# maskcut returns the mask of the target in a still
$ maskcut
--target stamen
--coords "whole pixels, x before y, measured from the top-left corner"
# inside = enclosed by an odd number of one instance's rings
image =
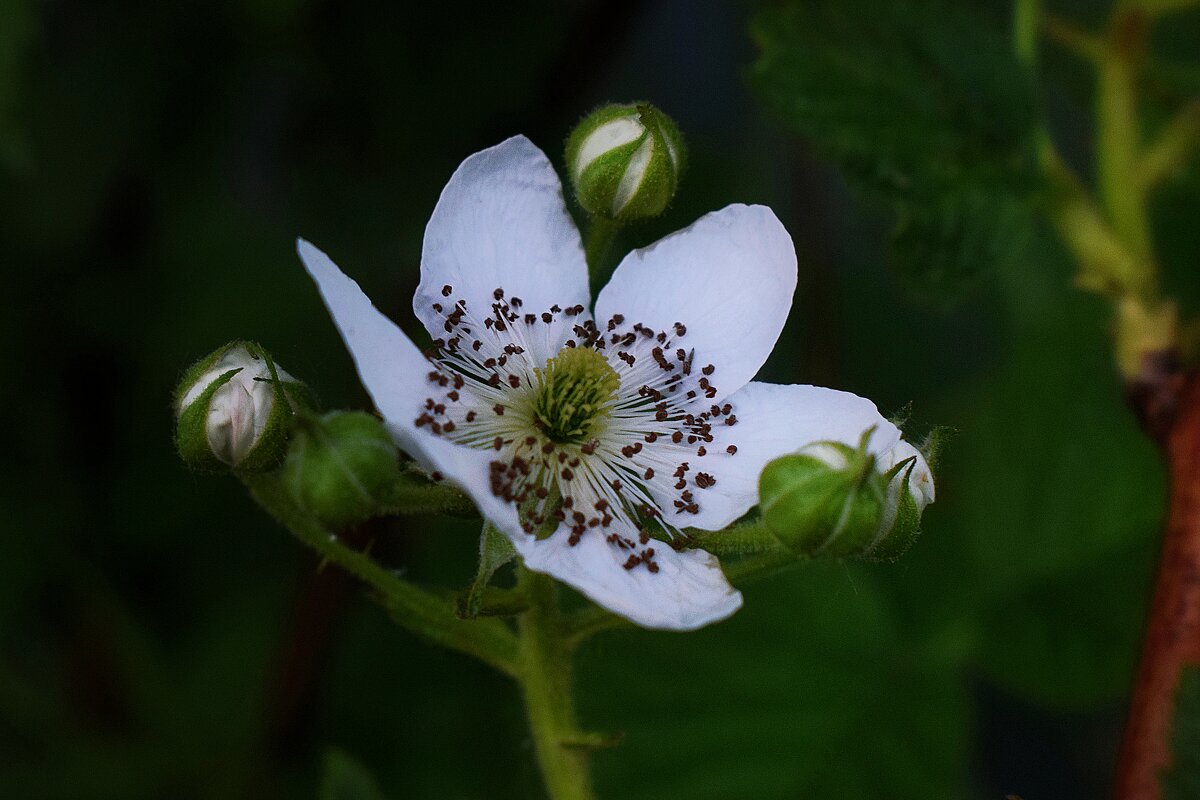
[[[678,322],[661,331],[614,314],[601,330],[580,304],[518,314],[522,302],[497,287],[487,313],[475,317],[460,298],[448,311],[443,303],[430,303],[448,337],[436,341],[430,357],[436,368],[427,375],[433,396],[424,400],[414,424],[461,445],[488,449],[496,453],[489,470],[493,494],[516,505],[523,530],[543,538],[562,529],[570,546],[596,528],[612,546],[627,553],[626,566],[658,572],[647,526],[658,526],[675,548],[685,546],[677,524],[664,518],[660,504],[670,501],[677,514],[698,514],[700,507],[688,486],[709,490],[718,480],[704,471],[689,479],[688,457],[706,457],[717,419],[736,425],[731,404],[696,407],[698,397],[715,398],[719,390],[710,380],[716,367],[707,364],[696,377],[691,373],[695,352],[686,345],[687,327]],[[725,453],[734,455],[738,448],[724,437]],[[443,298],[453,295],[452,286],[442,286]]]

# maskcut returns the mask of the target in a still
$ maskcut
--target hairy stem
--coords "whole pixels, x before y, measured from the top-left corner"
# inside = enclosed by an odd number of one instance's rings
[[[246,475],[243,479],[255,500],[298,539],[325,559],[336,564],[374,589],[380,601],[400,625],[442,646],[474,657],[511,676],[516,676],[518,649],[516,638],[504,623],[495,619],[461,620],[456,616],[453,603],[423,590],[402,579],[370,558],[366,553],[353,549],[297,506],[276,473],[265,475]]]
[[[585,237],[585,256],[589,269],[591,287],[595,296],[602,282],[607,276],[605,272],[610,252],[620,228],[620,223],[598,216],[592,216]]]
[[[574,710],[571,656],[564,634],[557,596],[557,588],[552,578],[520,568],[519,586],[529,599],[529,608],[517,618],[520,643],[520,667],[519,677],[538,761],[549,797],[553,800],[586,800],[593,797],[589,772],[589,750],[576,744],[584,738],[579,732]]]

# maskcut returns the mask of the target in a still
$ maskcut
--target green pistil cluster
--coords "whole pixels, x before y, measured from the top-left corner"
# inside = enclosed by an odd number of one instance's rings
[[[598,434],[608,416],[608,409],[619,387],[619,378],[602,354],[590,348],[577,347],[565,349],[547,361],[544,369],[534,369],[539,381],[533,403],[533,417],[547,437],[557,443],[583,443]]]

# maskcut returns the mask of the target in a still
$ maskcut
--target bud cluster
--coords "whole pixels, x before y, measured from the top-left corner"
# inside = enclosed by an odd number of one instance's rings
[[[396,448],[379,419],[361,412],[334,412],[319,416],[308,389],[275,364],[270,355],[257,344],[236,340],[199,361],[188,370],[176,391],[177,443],[182,459],[191,466],[208,471],[230,470],[244,475],[282,468],[280,475],[298,505],[326,525],[339,528],[358,523],[380,512],[387,504],[390,489],[402,481]]]

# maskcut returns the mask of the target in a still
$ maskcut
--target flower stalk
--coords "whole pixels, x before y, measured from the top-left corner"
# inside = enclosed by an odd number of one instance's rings
[[[505,674],[515,677],[518,673],[518,641],[508,627],[498,619],[461,620],[455,613],[453,603],[417,587],[371,559],[368,554],[350,548],[337,536],[301,509],[291,496],[277,474],[241,476],[255,501],[299,540],[327,561],[335,563],[373,589],[379,600],[399,625],[437,644],[478,659]]]
[[[559,608],[556,585],[550,577],[521,568],[518,572],[518,588],[524,592],[529,601],[529,608],[518,617],[520,667],[517,678],[521,686],[537,758],[548,794],[554,800],[587,800],[593,796],[589,771],[590,749],[578,745],[584,738],[578,729],[573,694],[573,671],[569,640],[564,637],[563,617]]]

